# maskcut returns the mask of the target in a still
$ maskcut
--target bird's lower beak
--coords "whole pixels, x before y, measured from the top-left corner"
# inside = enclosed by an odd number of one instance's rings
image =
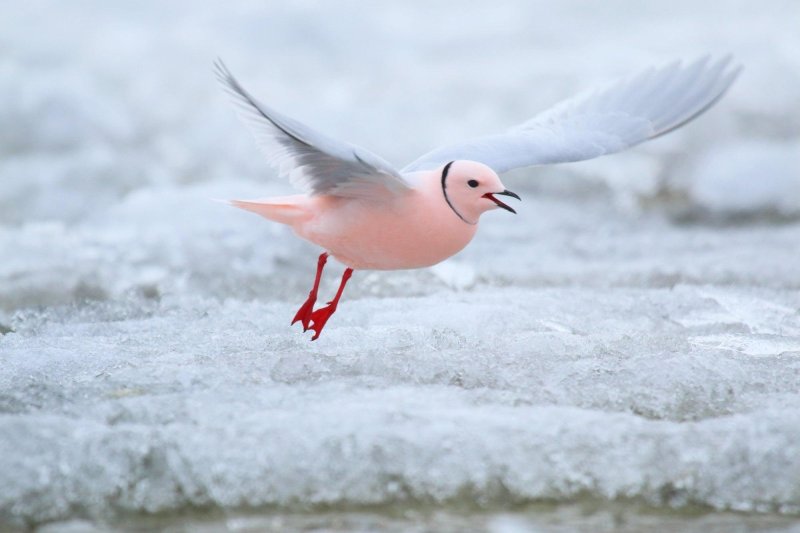
[[[513,192],[508,190],[503,190],[505,191],[494,193],[487,193],[483,195],[483,197],[491,200],[500,207],[512,213],[516,214],[516,211],[512,208],[496,198],[495,195],[500,195],[509,196],[521,200],[521,199],[517,194]]]

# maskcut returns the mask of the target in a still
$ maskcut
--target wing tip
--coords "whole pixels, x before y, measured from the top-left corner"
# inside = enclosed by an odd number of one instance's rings
[[[245,92],[219,55],[213,62],[213,71],[216,79],[225,91],[232,95],[242,97]]]
[[[735,60],[734,54],[729,52],[721,56],[706,67],[707,71],[714,75],[717,95],[716,93],[714,100],[717,100],[725,94],[744,70],[744,65]]]
[[[228,77],[231,75],[229,70],[220,56],[217,56],[212,63],[214,72],[218,79],[221,77]]]
[[[740,74],[743,69],[743,65],[735,60],[735,56],[732,52],[728,52],[718,56],[711,53],[706,53],[693,60],[687,62],[681,66],[685,69],[689,69],[693,67],[702,65],[700,70],[706,72],[717,72],[719,78],[730,76],[734,79]]]

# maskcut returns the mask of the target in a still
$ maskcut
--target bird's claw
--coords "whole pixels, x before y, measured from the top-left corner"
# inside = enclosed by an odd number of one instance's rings
[[[312,341],[318,339],[326,323],[330,317],[336,310],[336,305],[329,301],[326,306],[312,312],[310,317],[311,323],[309,328],[315,332],[311,339]]]
[[[300,308],[297,312],[291,323],[293,325],[299,321],[302,323],[304,332],[308,330],[311,322],[313,307],[316,301],[316,297],[310,294],[309,297]]]

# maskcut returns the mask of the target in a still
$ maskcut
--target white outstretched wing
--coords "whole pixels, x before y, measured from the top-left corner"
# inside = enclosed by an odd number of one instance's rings
[[[732,65],[729,57],[714,61],[706,57],[685,65],[677,62],[656,69],[652,68],[598,90],[562,102],[506,133],[479,138],[439,148],[424,155],[404,168],[404,172],[433,169],[454,160],[472,160],[484,163],[499,173],[520,167],[579,161],[617,152],[674,130],[701,114],[715,103],[731,85],[741,69]]]
[[[269,108],[255,100],[236,80],[221,60],[217,60],[215,67],[216,76],[223,87],[233,98],[240,114],[252,131],[271,165],[277,168],[280,174],[288,177],[293,185],[311,195],[327,195],[357,198],[372,198],[388,194],[400,194],[411,189],[398,172],[386,161],[365,149],[325,136],[300,123]]]

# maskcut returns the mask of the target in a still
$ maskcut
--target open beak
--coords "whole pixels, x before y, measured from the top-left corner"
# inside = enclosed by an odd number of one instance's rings
[[[505,191],[494,193],[487,193],[483,195],[483,197],[491,200],[500,207],[512,213],[516,214],[515,210],[501,201],[494,196],[499,195],[509,196],[521,201],[521,198],[517,194],[513,192],[508,190],[503,190]]]

